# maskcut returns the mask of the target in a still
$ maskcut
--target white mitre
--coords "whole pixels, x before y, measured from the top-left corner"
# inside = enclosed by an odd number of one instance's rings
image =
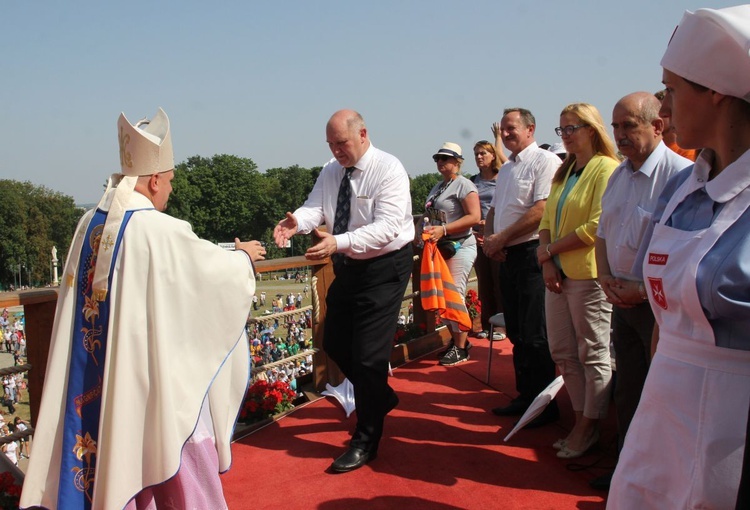
[[[132,125],[122,112],[118,120],[118,133],[121,171],[124,176],[139,176],[165,172],[174,169],[174,162],[169,120],[164,110],[160,108],[152,120],[143,119]]]
[[[164,110],[160,108],[152,120],[143,119],[132,125],[122,112],[117,122],[121,172],[110,177],[106,191],[98,207],[102,207],[109,200],[110,190],[114,187],[114,193],[111,199],[107,216],[99,245],[93,282],[94,298],[102,302],[106,297],[108,286],[108,279],[113,260],[115,242],[120,229],[126,208],[139,176],[145,176],[174,170],[174,161],[169,120]]]

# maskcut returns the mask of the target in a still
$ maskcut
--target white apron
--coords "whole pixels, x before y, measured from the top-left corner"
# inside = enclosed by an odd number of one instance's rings
[[[750,392],[750,352],[717,347],[712,329],[701,307],[696,285],[697,266],[724,231],[735,222],[750,205],[750,189],[745,189],[727,203],[709,228],[695,231],[683,231],[664,225],[676,207],[689,194],[706,184],[695,173],[675,192],[655,230],[644,263],[644,277],[652,308],[660,328],[659,340],[636,415],[629,429],[611,486],[607,509],[734,509],[742,466]]]

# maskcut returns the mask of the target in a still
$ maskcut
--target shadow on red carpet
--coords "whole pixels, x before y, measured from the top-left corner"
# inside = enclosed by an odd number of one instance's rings
[[[559,460],[550,444],[567,434],[574,418],[564,389],[559,395],[562,416],[559,422],[531,430],[520,430],[507,444],[502,440],[512,428],[516,418],[500,418],[488,412],[491,408],[507,404],[515,394],[509,341],[495,342],[492,375],[489,386],[485,382],[489,342],[478,340],[471,352],[472,360],[455,367],[441,367],[432,354],[396,369],[390,383],[400,396],[400,404],[386,419],[384,436],[376,459],[361,469],[346,474],[332,474],[327,471],[332,460],[343,452],[356,422],[355,414],[347,418],[336,400],[326,398],[314,401],[234,444],[232,468],[222,479],[229,508],[233,510],[256,509],[309,509],[332,510],[357,509],[576,509],[591,510],[604,508],[605,494],[591,489],[587,482],[614,466],[615,426],[612,417],[604,422],[601,443],[586,455],[573,461]]]

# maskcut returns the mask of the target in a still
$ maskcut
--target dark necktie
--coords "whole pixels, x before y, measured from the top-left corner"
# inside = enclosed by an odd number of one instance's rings
[[[344,175],[341,181],[338,193],[336,211],[334,219],[333,231],[333,235],[337,235],[347,231],[350,217],[351,191],[351,185],[350,181],[352,173],[356,167],[347,167]]]

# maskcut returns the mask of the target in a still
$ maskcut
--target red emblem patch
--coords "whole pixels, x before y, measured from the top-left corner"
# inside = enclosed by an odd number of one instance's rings
[[[668,308],[666,297],[664,292],[663,283],[661,278],[653,278],[649,277],[648,280],[650,286],[653,299],[656,303],[658,305],[665,310],[669,309]]]
[[[668,258],[668,254],[649,253],[648,263],[652,265],[666,265]]]

